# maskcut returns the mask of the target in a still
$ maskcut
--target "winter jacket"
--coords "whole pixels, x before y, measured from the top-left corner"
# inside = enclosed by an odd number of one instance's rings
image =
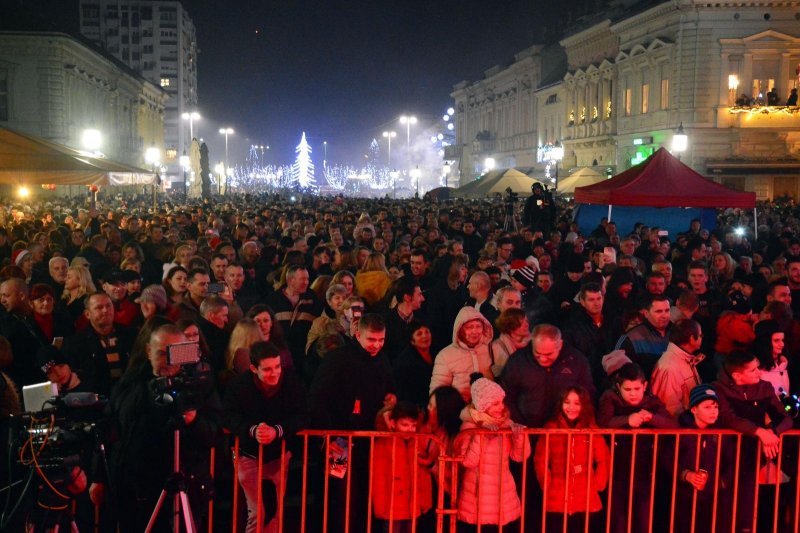
[[[452,343],[441,351],[435,358],[429,392],[431,393],[437,388],[444,385],[452,386],[458,390],[468,404],[470,400],[470,374],[477,372],[492,380],[491,361],[488,347],[492,340],[493,334],[492,327],[483,315],[473,307],[463,307],[459,312],[456,318],[452,334]],[[484,327],[483,336],[475,348],[468,348],[458,337],[458,333],[465,324],[473,320],[480,320]]]
[[[432,506],[432,478],[430,470],[426,465],[420,464],[419,456],[424,452],[427,439],[419,438],[415,449],[415,437],[409,439],[399,438],[384,438],[376,439],[373,452],[374,459],[372,472],[370,477],[372,482],[372,501],[376,518],[384,520],[410,520],[427,512]]]
[[[476,433],[467,431],[479,427],[472,423],[466,421],[462,426],[462,433],[456,438],[456,452],[464,458],[462,464],[464,471],[462,476],[458,501],[458,519],[469,524],[483,524],[504,525],[519,518],[522,510],[514,479],[509,469],[509,459],[520,463],[530,456],[530,445],[528,437],[522,433],[517,435]]]
[[[690,354],[670,341],[666,350],[656,364],[650,381],[652,393],[658,397],[672,416],[677,416],[689,407],[689,397],[691,390],[702,382],[696,368],[697,363],[701,361],[701,357]]]
[[[614,342],[610,340],[610,321],[604,319],[599,328],[582,306],[573,310],[563,329],[564,342],[577,350],[588,359],[592,373],[596,378],[596,384],[600,381],[599,377],[605,376],[602,367],[602,357],[611,351]]]
[[[780,396],[780,391],[781,389],[787,393],[790,393],[790,378],[787,370],[788,364],[788,359],[784,356],[782,354],[776,364],[768,370],[763,367],[761,369],[761,380],[769,382],[773,387],[775,394]]]
[[[755,332],[749,315],[730,311],[722,313],[718,320],[716,327],[717,337],[715,347],[716,352],[723,354],[727,354],[735,350],[739,350],[748,349],[755,339]]]
[[[425,360],[413,346],[407,346],[396,358],[392,363],[392,373],[398,399],[412,402],[421,407],[427,406],[429,399],[429,385],[431,380],[433,365]]]
[[[303,368],[303,358],[305,354],[306,342],[312,323],[322,313],[322,307],[313,291],[308,290],[300,296],[295,306],[285,295],[284,287],[270,294],[266,302],[273,310],[276,318],[281,327],[294,360],[294,368]]]
[[[240,451],[252,457],[258,457],[258,444],[254,435],[254,428],[262,422],[274,427],[278,436],[275,440],[264,448],[265,461],[279,458],[281,451],[282,441],[288,440],[307,425],[307,414],[305,392],[299,380],[293,372],[283,372],[275,391],[268,395],[263,392],[256,381],[258,378],[249,370],[237,376],[228,384],[223,402],[223,426],[240,438]]]
[[[491,369],[495,378],[499,377],[502,371],[512,354],[517,350],[513,342],[508,334],[503,333],[490,345],[490,356],[492,363]]]
[[[357,341],[348,339],[348,344],[326,355],[315,375],[309,391],[308,400],[312,428],[321,429],[370,430],[374,427],[375,417],[383,405],[386,394],[393,391],[390,365],[382,351],[373,357],[363,349]]]
[[[635,363],[639,364],[648,378],[649,378],[657,361],[666,349],[669,342],[669,336],[671,325],[670,323],[663,335],[654,328],[648,321],[644,322],[632,328],[620,337],[614,349],[620,349],[624,350],[630,359]]]
[[[465,285],[459,284],[455,289],[451,289],[445,281],[441,281],[426,294],[426,313],[429,318],[429,324],[433,337],[432,351],[437,351],[447,346],[453,333],[453,325],[461,309],[469,296]]]
[[[545,511],[563,513],[566,508],[568,514],[587,512],[587,498],[589,512],[596,512],[602,509],[602,502],[598,493],[604,490],[608,482],[609,474],[609,451],[604,438],[600,435],[590,436],[584,433],[569,434],[550,434],[548,438],[541,437],[537,440],[534,458],[534,465],[538,481],[546,496]],[[567,425],[560,418],[546,423],[544,428],[568,429]],[[591,465],[590,462],[590,439],[591,441]],[[567,479],[568,468],[570,473]],[[547,484],[545,488],[545,475]]]
[[[746,435],[755,435],[756,429],[767,427],[772,429],[779,435],[792,427],[792,419],[787,416],[780,401],[776,395],[771,383],[761,380],[757,384],[749,385],[736,385],[730,375],[723,369],[720,373],[714,386],[719,398],[719,420],[722,427],[735,430]],[[766,415],[770,419],[770,426],[765,423]]]
[[[383,299],[391,285],[391,279],[387,273],[382,271],[371,271],[369,272],[357,272],[355,278],[355,285],[357,293],[363,298],[368,306],[373,306]]]
[[[625,403],[615,390],[609,389],[600,397],[598,416],[598,423],[601,427],[621,429],[631,429],[628,423],[628,417],[632,414],[644,409],[654,415],[651,421],[639,427],[645,428],[668,429],[678,427],[677,421],[672,418],[661,401],[651,393],[646,392],[642,402],[635,406]]]
[[[509,408],[513,420],[529,427],[541,427],[551,417],[560,393],[564,388],[575,385],[583,386],[594,397],[595,391],[588,362],[584,356],[564,344],[556,361],[548,368],[541,367],[533,356],[531,343],[519,350],[510,357],[501,374],[500,381],[506,392],[505,403]]]

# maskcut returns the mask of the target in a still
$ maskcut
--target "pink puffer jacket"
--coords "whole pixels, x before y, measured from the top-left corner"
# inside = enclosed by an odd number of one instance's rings
[[[463,473],[460,485],[458,501],[458,519],[469,524],[478,524],[489,525],[504,525],[519,518],[521,513],[520,500],[514,480],[509,469],[509,458],[517,462],[521,462],[528,458],[531,452],[528,436],[522,435],[478,434],[470,430],[478,427],[473,423],[465,422],[462,426],[462,433],[456,438],[456,449],[463,458]]]

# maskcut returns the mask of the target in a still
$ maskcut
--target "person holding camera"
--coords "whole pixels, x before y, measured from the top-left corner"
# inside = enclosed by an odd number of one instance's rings
[[[531,188],[532,194],[527,200],[524,207],[524,220],[531,228],[534,232],[541,231],[543,235],[549,235],[553,225],[556,211],[556,207],[551,192],[537,182],[533,184]]]
[[[250,533],[257,530],[259,446],[263,445],[264,463],[262,469],[262,501],[275,494],[276,499],[265,506],[263,532],[277,532],[279,526],[275,507],[280,504],[285,487],[291,453],[288,449],[282,456],[282,444],[307,425],[307,413],[304,387],[294,373],[284,373],[281,362],[281,350],[272,343],[261,341],[253,344],[250,349],[250,371],[235,377],[229,384],[224,399],[223,425],[240,439],[238,474],[239,482],[245,494],[248,509],[246,531]]]
[[[206,476],[208,470],[209,450],[213,445],[220,426],[221,403],[209,379],[205,384],[172,387],[169,396],[153,391],[156,378],[175,378],[183,372],[183,367],[168,364],[168,351],[170,346],[188,342],[183,331],[170,323],[153,330],[145,349],[146,359],[133,360],[112,394],[110,402],[111,420],[114,425],[109,465],[110,484],[114,491],[114,503],[120,531],[142,532],[155,507],[160,492],[174,467],[173,461],[174,431],[177,426],[181,432],[181,470],[188,475]],[[102,502],[106,484],[95,482],[90,488],[90,497],[97,506]],[[169,519],[170,513],[165,509],[158,515],[161,520]],[[204,505],[192,505],[194,511],[205,509]],[[173,502],[169,498],[165,504],[171,506]]]

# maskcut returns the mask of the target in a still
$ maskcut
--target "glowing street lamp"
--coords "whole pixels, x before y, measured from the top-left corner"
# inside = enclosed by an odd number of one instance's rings
[[[682,153],[686,151],[688,147],[688,137],[685,132],[682,126],[682,121],[679,126],[675,132],[672,139],[672,151],[677,157],[680,161]]]
[[[323,141],[324,151],[324,155],[323,166],[326,167],[327,165],[327,141]]]
[[[560,141],[556,141],[551,150],[550,151],[550,157],[553,162],[554,170],[554,189],[557,193],[558,187],[558,168],[560,163],[563,158],[564,154],[564,149]]]
[[[218,187],[218,195],[221,195],[221,187],[222,177],[225,173],[225,165],[223,162],[219,162],[214,168],[217,175]]]
[[[17,191],[18,196],[22,199],[27,199],[30,195],[30,189],[27,187],[23,185],[18,188]]]
[[[81,140],[83,147],[87,150],[91,152],[97,152],[102,145],[102,135],[100,131],[96,129],[87,129],[83,131]]]
[[[231,127],[219,128],[219,133],[225,136],[225,168],[228,168],[229,164],[228,153],[228,136],[234,134],[234,130]]]
[[[418,121],[416,116],[406,116],[404,115],[399,117],[400,123],[406,126],[407,132],[407,147],[410,151],[410,129],[411,125],[416,124]]]
[[[200,119],[201,117],[199,113],[195,111],[190,112],[185,112],[181,115],[183,120],[188,120],[190,127],[190,141],[194,139],[193,126],[193,122]]]
[[[394,131],[383,131],[382,136],[388,140],[388,160],[387,162],[388,166],[391,166],[391,139],[396,137],[396,132]]]

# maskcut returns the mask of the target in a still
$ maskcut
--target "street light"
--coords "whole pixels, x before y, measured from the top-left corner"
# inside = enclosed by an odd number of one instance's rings
[[[160,181],[160,177],[159,173],[161,164],[161,152],[154,144],[150,147],[146,149],[145,158],[146,163],[152,167],[155,174],[153,185],[153,206],[154,210],[157,209],[157,188]]]
[[[407,130],[407,147],[410,151],[410,129],[411,125],[416,124],[418,120],[416,116],[407,116],[403,115],[405,116],[400,116],[399,120],[401,124],[405,125]]]
[[[221,188],[222,176],[224,175],[225,171],[225,166],[223,162],[219,162],[215,167],[215,171],[217,175],[218,185],[218,195],[221,195]]]
[[[682,121],[679,126],[675,132],[672,139],[672,150],[676,155],[679,160],[681,159],[681,154],[687,150],[688,144],[688,137],[685,132],[682,126]]]
[[[397,136],[395,131],[383,131],[382,136],[388,140],[388,166],[391,166],[391,139]]]
[[[190,166],[190,157],[186,155],[185,150],[183,154],[179,159],[180,163],[183,170],[183,181],[184,195],[184,199],[188,199],[187,188],[187,171]]]
[[[417,167],[411,170],[410,173],[411,177],[416,180],[417,198],[421,197],[420,196],[420,182],[421,170],[420,172],[418,165]]]
[[[227,169],[229,165],[228,152],[228,136],[234,134],[234,130],[231,127],[219,128],[219,133],[225,135],[225,168]]]
[[[560,162],[563,158],[564,154],[564,149],[560,141],[556,141],[551,150],[550,153],[551,158],[554,164],[554,189],[557,194],[558,182],[558,167]]]
[[[195,111],[190,112],[184,112],[181,119],[189,121],[190,129],[190,142],[194,139],[193,128],[193,122],[200,119],[201,117],[199,113]]]
[[[85,129],[82,134],[82,144],[85,149],[91,152],[97,152],[102,145],[102,135],[100,131],[96,129]]]
[[[324,154],[323,167],[327,167],[327,141],[323,141],[324,150]]]

